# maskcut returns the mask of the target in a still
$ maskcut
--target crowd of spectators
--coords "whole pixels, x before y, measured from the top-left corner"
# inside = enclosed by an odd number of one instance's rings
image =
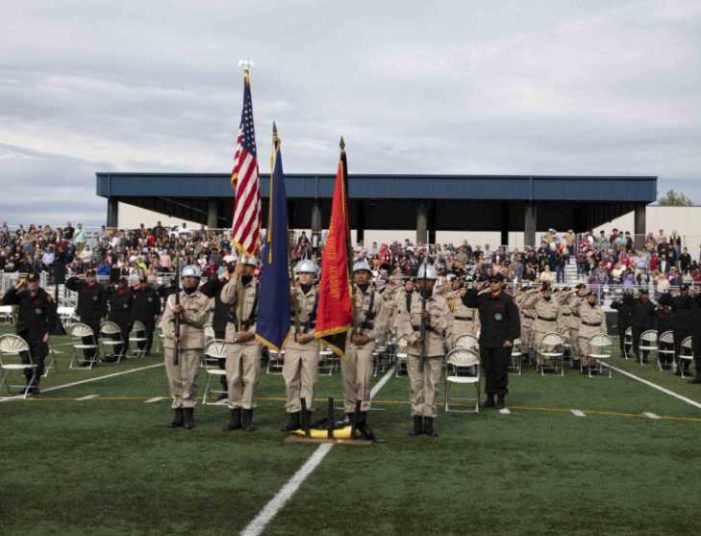
[[[602,285],[643,286],[653,283],[659,292],[684,283],[701,285],[701,270],[698,259],[693,258],[676,232],[668,236],[661,230],[643,238],[619,231],[577,234],[572,231],[560,233],[551,228],[542,237],[538,247],[513,248],[472,245],[468,243],[418,246],[408,240],[385,243],[358,244],[354,249],[354,259],[367,259],[380,279],[414,274],[427,255],[442,277],[483,280],[496,273],[501,273],[510,281],[564,283],[566,265],[575,263],[577,277],[593,286]],[[0,225],[0,271],[8,272],[53,271],[59,265],[69,274],[80,274],[93,267],[101,277],[153,276],[173,272],[177,263],[198,265],[206,278],[213,275],[236,257],[227,230],[208,230],[205,226],[190,228],[185,224],[171,228],[160,225],[127,230],[114,229],[84,230],[82,225],[68,223],[63,227],[29,225],[10,230],[6,224]],[[301,232],[291,240],[291,264],[302,258],[310,258],[320,263],[321,237]]]

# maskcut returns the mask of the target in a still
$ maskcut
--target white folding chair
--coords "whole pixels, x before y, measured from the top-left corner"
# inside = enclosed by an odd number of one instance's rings
[[[204,405],[217,405],[221,402],[208,402],[208,395],[213,394],[220,395],[227,392],[221,389],[212,389],[212,382],[226,377],[226,371],[220,367],[221,360],[225,360],[227,356],[227,347],[225,341],[216,339],[210,341],[206,345],[202,362],[207,377],[204,389],[202,403]]]
[[[678,365],[679,367],[681,378],[684,378],[685,362],[692,363],[694,358],[693,350],[692,337],[688,336],[682,340],[681,344],[680,353],[677,357],[679,361]]]
[[[522,358],[523,354],[521,348],[522,343],[520,339],[515,339],[512,344],[513,344],[511,351],[509,369],[518,375],[522,375]]]
[[[655,359],[657,359],[658,345],[658,335],[656,330],[647,330],[641,333],[640,338],[639,346],[637,350],[638,360],[641,366],[644,364],[644,352],[648,352],[650,354],[654,354]]]
[[[10,392],[17,389],[23,389],[23,398],[26,398],[30,389],[36,384],[36,364],[33,362],[28,343],[22,337],[12,334],[9,334],[0,336],[0,371],[2,375],[0,379],[0,390],[3,386]],[[31,376],[29,382],[18,384],[9,383],[8,379],[12,373],[21,373],[24,381],[24,373],[31,370]]]
[[[445,412],[474,413],[479,413],[480,377],[480,361],[479,354],[473,349],[455,348],[448,353],[446,357],[445,398]],[[473,397],[451,397],[452,385],[474,385],[476,391],[474,400],[475,404],[474,410],[450,408],[450,401],[472,401]]]
[[[268,360],[266,370],[266,374],[282,374],[284,362],[285,351],[277,352],[273,350],[269,350]]]
[[[546,366],[552,364],[550,368],[557,372],[559,366],[561,376],[565,376],[564,357],[564,338],[558,332],[548,332],[541,337],[537,344],[537,365],[540,369],[541,375],[544,376]]]
[[[407,370],[408,354],[407,350],[408,342],[405,336],[402,336],[397,339],[396,344],[396,361],[395,376],[398,377],[407,374]]]
[[[135,320],[129,335],[129,341],[132,346],[132,355],[135,357],[144,357],[146,352],[148,339],[145,326],[141,321]],[[143,344],[143,347],[139,347]]]
[[[675,364],[674,337],[674,331],[666,331],[659,335],[658,340],[657,359],[657,363],[659,370],[663,370],[662,357],[671,356],[671,362]]]
[[[79,321],[78,317],[75,314],[75,308],[67,306],[57,306],[57,314],[62,324],[66,328],[70,328],[74,324]]]
[[[476,350],[479,354],[479,345],[478,338],[473,335],[469,334],[463,334],[456,339],[454,348],[459,348],[471,350]]]
[[[627,327],[624,333],[624,341],[623,346],[624,356],[623,356],[626,360],[629,359],[629,355],[631,352],[633,345],[632,327]]]
[[[602,333],[590,337],[589,341],[589,359],[598,364],[599,375],[602,375],[603,371],[603,367],[602,363],[610,360],[612,356],[613,342],[610,336]],[[591,363],[588,369],[588,376],[592,377],[591,371],[592,369]],[[612,378],[612,369],[608,367],[608,377]]]
[[[318,372],[320,374],[331,375],[335,372],[338,360],[335,356],[334,352],[328,349],[324,349],[319,351]]]
[[[69,369],[79,368],[87,363],[90,370],[97,364],[99,353],[99,346],[96,341],[94,332],[91,327],[83,323],[77,323],[72,326],[69,333],[72,340],[72,350],[71,359],[69,365]],[[83,342],[83,338],[89,338],[94,342]],[[85,353],[90,353],[92,357],[86,358]]]
[[[2,305],[0,308],[0,322],[5,323],[9,325],[13,323],[13,319],[14,307],[11,305]]]
[[[110,360],[111,363],[119,363],[124,356],[124,350],[125,341],[123,340],[120,326],[114,322],[111,321],[107,321],[102,324],[100,331],[99,343],[100,343],[104,362],[108,358],[114,359],[114,361]],[[120,352],[116,349],[121,346]]]

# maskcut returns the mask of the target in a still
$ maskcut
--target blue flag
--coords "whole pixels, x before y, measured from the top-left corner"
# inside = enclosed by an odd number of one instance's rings
[[[269,208],[267,232],[264,246],[261,251],[261,262],[262,266],[260,278],[259,306],[256,324],[256,339],[261,343],[276,351],[280,351],[287,336],[290,326],[290,284],[288,274],[288,248],[287,203],[279,139],[274,125],[274,146],[272,172],[270,177]]]

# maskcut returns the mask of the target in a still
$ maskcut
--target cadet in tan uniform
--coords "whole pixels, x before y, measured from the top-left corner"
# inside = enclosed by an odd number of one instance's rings
[[[579,337],[578,333],[580,325],[580,319],[574,314],[570,318],[570,335],[572,358],[577,360],[581,354],[581,350],[579,348]],[[573,313],[578,309],[579,305],[585,302],[588,291],[586,285],[580,282],[575,288],[575,292],[570,295],[569,306],[570,309]]]
[[[370,408],[371,375],[373,370],[373,352],[379,332],[376,322],[382,313],[382,299],[370,284],[371,269],[366,261],[356,261],[353,267],[354,282],[352,295],[353,305],[353,326],[347,337],[346,352],[341,361],[341,369],[343,378],[344,398],[344,409],[351,423],[355,417],[355,410],[356,402],[360,400],[360,412],[355,423],[355,428],[368,437],[367,413]]]
[[[467,334],[477,336],[479,329],[479,312],[475,309],[466,307],[461,298],[462,282],[459,282],[454,290],[448,298],[448,303],[452,316],[452,327],[451,348],[460,336]]]
[[[557,320],[559,307],[557,301],[552,298],[552,291],[550,285],[543,285],[540,292],[525,299],[524,306],[527,310],[531,310],[535,315],[532,330],[532,340],[533,348],[538,350],[540,339],[547,333],[557,331]]]
[[[285,408],[289,416],[288,422],[282,431],[294,431],[310,423],[314,400],[314,387],[316,382],[319,356],[319,344],[314,336],[318,295],[314,282],[318,269],[312,260],[302,260],[294,268],[299,280],[298,285],[293,288],[291,294],[292,315],[290,331],[283,347],[285,354],[282,374],[285,382],[287,398]],[[302,406],[301,400],[305,400],[305,410]]]
[[[580,370],[584,373],[588,373],[588,368],[590,363],[589,352],[590,354],[589,339],[593,336],[603,333],[607,333],[605,313],[598,303],[598,299],[595,292],[589,291],[584,302],[580,303],[574,314],[579,318],[579,331],[578,329],[581,365]]]
[[[222,289],[220,298],[222,303],[231,306],[231,313],[225,331],[225,341],[227,345],[226,374],[228,385],[228,406],[231,411],[230,421],[223,427],[225,431],[241,429],[250,432],[255,430],[253,423],[253,411],[256,406],[256,397],[260,378],[261,346],[255,339],[255,326],[258,309],[258,281],[253,277],[257,263],[255,258],[245,256],[240,259],[229,279]]]
[[[182,272],[182,289],[177,299],[175,294],[170,295],[167,300],[160,324],[164,339],[165,367],[175,416],[170,428],[184,427],[189,430],[194,427],[194,411],[197,395],[197,378],[200,367],[200,360],[204,346],[204,326],[211,320],[211,308],[210,299],[198,290],[200,275],[197,267],[187,265]],[[175,355],[176,337],[179,337],[178,364],[175,363]],[[176,316],[180,324],[179,335],[175,331]]]
[[[410,398],[413,421],[413,429],[409,432],[410,436],[426,435],[432,437],[437,436],[433,422],[437,415],[436,393],[441,374],[444,352],[444,340],[450,329],[452,317],[448,304],[442,296],[434,294],[433,290],[437,275],[435,268],[430,265],[424,265],[419,268],[417,279],[419,291],[412,302],[409,312],[402,312],[399,322],[400,334],[407,337],[408,344],[407,351],[408,356],[407,368],[410,384]],[[425,323],[425,339],[421,337],[421,329],[422,319]]]
[[[529,297],[538,293],[538,289],[533,289],[524,285],[521,288],[514,301],[518,308],[519,312],[521,327],[521,351],[533,356],[532,329],[534,312],[525,308],[525,305]]]

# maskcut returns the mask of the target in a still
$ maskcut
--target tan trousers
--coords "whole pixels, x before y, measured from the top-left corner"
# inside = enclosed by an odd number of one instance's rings
[[[588,366],[590,362],[589,354],[590,350],[589,338],[585,337],[578,337],[579,344],[579,348],[581,363],[584,366]]]
[[[179,354],[179,363],[176,367],[173,362],[174,348],[165,348],[164,351],[166,373],[172,402],[171,406],[173,409],[182,408],[195,408],[197,401],[197,378],[199,373],[202,350],[181,350]]]
[[[249,344],[227,343],[226,375],[228,384],[228,408],[233,409],[241,408],[251,409],[256,407],[256,398],[260,380],[261,364],[261,348],[259,344]]]
[[[344,409],[345,413],[353,413],[355,409],[356,400],[361,400],[361,404],[360,411],[368,411],[370,408],[371,377],[373,369],[373,360],[374,342],[370,342],[363,346],[356,346],[352,344],[347,344],[345,356],[341,358],[341,369],[343,378],[344,400]]]
[[[309,349],[285,349],[284,363],[282,372],[286,387],[287,398],[285,408],[288,413],[295,413],[302,410],[301,399],[304,398],[307,410],[312,411],[314,402],[314,389],[317,379],[317,374],[319,355],[317,345],[312,343]]]
[[[426,359],[423,371],[420,370],[421,359],[417,356],[409,355],[407,362],[407,372],[409,377],[410,389],[410,399],[412,416],[419,416],[436,418],[437,414],[436,398],[438,383],[440,381],[442,365],[443,361],[441,356],[431,357]]]

